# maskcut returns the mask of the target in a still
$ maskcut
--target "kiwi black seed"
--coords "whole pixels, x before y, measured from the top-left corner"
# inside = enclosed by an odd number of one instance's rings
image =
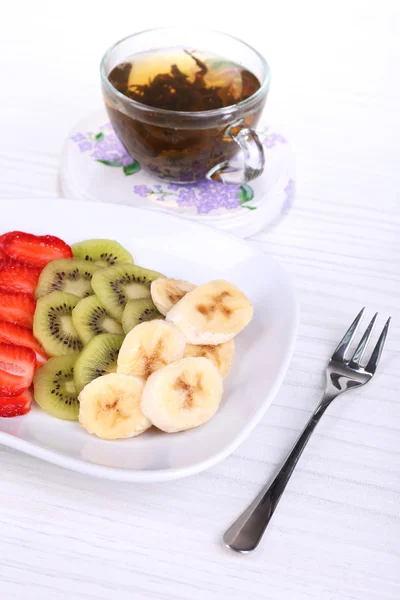
[[[103,267],[113,266],[119,263],[133,263],[134,262],[131,254],[120,244],[114,240],[102,239],[93,239],[74,244],[72,248],[73,253],[76,258],[97,264]]]
[[[62,291],[76,296],[82,298],[94,294],[91,285],[93,273],[101,267],[99,265],[76,259],[57,259],[47,264],[41,272],[35,294],[37,299],[42,297],[55,291]]]
[[[122,326],[125,334],[129,333],[135,326],[145,321],[149,321],[155,319],[164,319],[165,317],[159,312],[150,298],[144,298],[140,299],[134,299],[128,301],[124,309],[122,317]]]
[[[157,279],[165,276],[157,272],[150,270],[131,264],[117,264],[116,266],[98,270],[92,278],[92,288],[108,312],[113,317],[121,323],[123,311],[128,300],[150,297],[150,286],[153,280]]]
[[[95,337],[84,347],[77,360],[74,367],[74,382],[78,395],[86,385],[96,378],[106,374],[116,372],[118,354],[124,339],[124,335],[112,334],[102,334]]]
[[[89,343],[95,336],[105,333],[124,334],[122,326],[110,316],[96,295],[92,295],[79,301],[79,302],[72,312],[72,319],[73,325],[80,339],[84,345]]]
[[[78,421],[79,403],[74,383],[74,365],[79,353],[68,354],[68,355],[51,358],[45,365],[36,372],[33,382],[35,400],[43,410],[56,417],[67,420]]]
[[[75,352],[81,350],[83,346],[73,326],[72,319],[72,312],[79,301],[78,297],[64,292],[56,291],[48,295],[42,297],[37,302],[33,323],[33,334],[40,343],[45,351],[50,356],[58,356]]]

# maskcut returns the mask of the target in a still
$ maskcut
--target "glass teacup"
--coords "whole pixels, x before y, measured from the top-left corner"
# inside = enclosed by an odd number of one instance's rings
[[[196,29],[162,28],[140,32],[118,42],[107,51],[101,62],[101,78],[103,95],[111,123],[127,152],[147,170],[162,180],[177,183],[192,183],[206,178],[227,183],[244,183],[256,178],[262,173],[264,165],[264,154],[262,145],[254,129],[257,124],[266,101],[270,82],[270,72],[268,64],[258,52],[242,41],[226,34]],[[147,105],[123,94],[108,79],[114,68],[133,56],[150,51],[177,47],[205,49],[214,55],[226,57],[255,76],[259,83],[258,89],[250,96],[231,105],[199,111],[168,110]]]

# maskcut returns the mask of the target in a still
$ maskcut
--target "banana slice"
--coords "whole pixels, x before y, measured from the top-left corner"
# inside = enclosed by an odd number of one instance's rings
[[[244,293],[231,283],[223,280],[216,280],[197,287],[192,291],[186,294],[167,314],[167,320],[175,324],[184,334],[188,343],[198,345],[217,345],[229,341],[248,325],[253,315],[253,307]]]
[[[144,383],[142,379],[121,374],[112,373],[98,378],[90,382],[82,391],[79,396],[80,405],[79,416],[80,423],[88,432],[101,438],[110,440],[138,436],[152,425],[142,412],[140,404]]]
[[[185,348],[184,357],[204,357],[212,361],[218,369],[224,378],[228,375],[234,355],[234,339],[219,345],[199,345],[187,344]]]
[[[190,357],[182,359],[154,372],[146,382],[142,397],[141,404],[142,411],[151,422],[161,430],[169,433],[187,430],[202,425],[212,418],[220,405],[223,389],[223,378],[211,360],[203,357]]]
[[[152,299],[160,313],[165,316],[172,308],[179,301],[189,292],[193,290],[196,286],[186,281],[174,279],[161,278],[152,282],[150,290]]]
[[[162,367],[183,357],[185,346],[185,337],[173,324],[156,318],[155,320],[141,323],[132,329],[126,336],[119,352],[117,366],[117,373],[121,373],[129,375],[133,375],[147,379],[153,372]]]

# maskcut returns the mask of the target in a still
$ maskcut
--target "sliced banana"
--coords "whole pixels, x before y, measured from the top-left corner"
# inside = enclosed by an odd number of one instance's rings
[[[182,358],[185,350],[185,337],[173,324],[156,318],[155,320],[141,323],[132,329],[125,338],[118,355],[117,372],[129,375],[133,375],[147,379],[153,372],[170,363]]]
[[[234,356],[234,340],[233,339],[222,344],[214,346],[212,345],[200,345],[186,344],[184,357],[204,357],[212,361],[218,369],[224,378],[228,375]]]
[[[188,343],[198,345],[217,345],[228,341],[233,338],[248,325],[253,315],[253,307],[246,295],[234,285],[224,280],[216,280],[197,287],[182,298],[167,314],[167,320],[175,324],[184,334]]]
[[[120,374],[112,373],[98,378],[90,382],[82,391],[79,396],[80,405],[79,416],[80,424],[90,433],[107,440],[133,437],[142,433],[152,425],[142,412],[140,404],[145,381],[139,378]]]
[[[173,363],[153,373],[146,382],[142,397],[141,404],[142,411],[151,422],[161,430],[169,433],[187,430],[202,425],[212,418],[220,404],[223,391],[223,379],[220,373],[212,361],[203,357],[188,357]]]
[[[150,289],[151,297],[159,312],[165,316],[172,308],[178,302],[189,292],[193,290],[196,286],[186,281],[183,280],[160,278],[152,282]]]

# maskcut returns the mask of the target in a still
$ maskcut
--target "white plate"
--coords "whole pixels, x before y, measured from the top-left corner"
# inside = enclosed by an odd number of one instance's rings
[[[115,238],[131,251],[137,263],[170,276],[200,283],[216,278],[224,278],[238,285],[250,298],[254,306],[254,319],[245,331],[237,337],[236,354],[231,372],[226,381],[223,402],[216,416],[204,426],[184,433],[166,434],[152,430],[134,439],[117,441],[104,441],[91,436],[75,423],[60,421],[35,407],[28,415],[9,419],[0,418],[0,442],[45,460],[82,473],[115,480],[139,482],[149,482],[176,479],[204,470],[229,455],[247,436],[262,417],[280,386],[290,361],[298,326],[298,310],[292,286],[286,274],[276,262],[246,242],[222,232],[160,213],[121,206],[67,200],[13,200],[3,202],[2,231],[15,229],[60,236],[69,243],[91,238]]]

